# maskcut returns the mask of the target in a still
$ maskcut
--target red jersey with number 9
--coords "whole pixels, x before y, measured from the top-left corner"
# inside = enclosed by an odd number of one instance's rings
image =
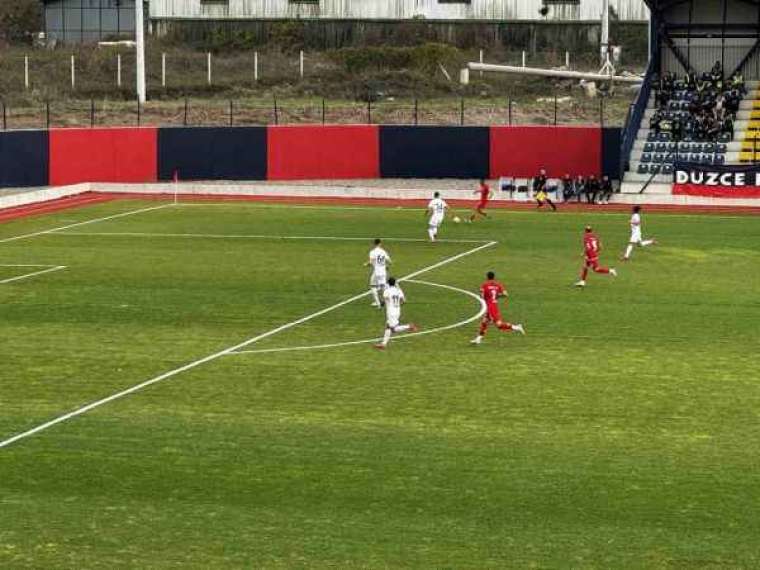
[[[502,284],[494,280],[488,280],[481,285],[481,293],[484,300],[489,307],[498,307],[498,298],[506,292]]]
[[[585,256],[588,258],[598,258],[601,248],[601,246],[598,237],[591,233],[587,233],[584,237],[584,244]]]

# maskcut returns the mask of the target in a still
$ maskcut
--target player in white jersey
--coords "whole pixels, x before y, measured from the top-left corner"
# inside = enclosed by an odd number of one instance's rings
[[[449,208],[448,204],[441,198],[439,192],[435,192],[432,200],[428,204],[426,214],[429,218],[428,227],[428,234],[431,241],[435,241],[438,231],[439,226],[441,225],[445,217],[447,209]]]
[[[373,300],[372,306],[381,308],[384,304],[382,293],[385,288],[387,279],[387,268],[391,261],[391,257],[383,248],[380,239],[374,239],[374,247],[369,253],[369,258],[365,265],[371,267],[371,272],[369,285]]]
[[[385,349],[389,342],[392,334],[409,331],[416,332],[418,329],[414,323],[400,325],[401,307],[405,302],[405,296],[401,288],[397,286],[395,278],[390,277],[387,282],[387,286],[383,292],[383,296],[386,310],[386,326],[382,341],[374,346],[379,349]]]
[[[641,207],[637,205],[633,207],[633,210],[630,221],[631,235],[629,243],[622,258],[621,258],[624,262],[629,260],[635,245],[643,247],[656,244],[656,239],[650,239],[646,240],[642,239],[641,216]]]

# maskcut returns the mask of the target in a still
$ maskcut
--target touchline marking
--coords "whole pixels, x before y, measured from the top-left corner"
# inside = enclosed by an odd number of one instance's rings
[[[133,215],[145,212],[161,209],[172,206],[172,204],[162,204],[164,205],[148,207],[112,215],[78,222],[45,230],[0,239],[0,243],[4,243],[55,233],[67,229],[119,218]]]
[[[466,319],[456,323],[414,333],[405,334],[394,338],[394,341],[441,332],[463,326],[481,318],[487,309],[484,301],[481,297],[470,291],[448,285],[419,280],[407,279],[406,282],[432,286],[450,290],[467,295],[475,299],[479,303],[480,309],[476,314]],[[382,338],[374,338],[360,340],[317,345],[274,348],[268,349],[251,350],[237,351],[229,354],[233,355],[275,353],[297,351],[303,351],[351,346],[379,342]]]
[[[56,232],[57,235],[68,236],[103,237],[112,236],[116,237],[177,238],[233,239],[244,239],[299,240],[311,240],[356,241],[368,242],[376,238],[368,237],[315,236],[294,236],[251,234],[207,234],[185,233],[161,233],[139,232]],[[440,239],[436,242],[462,244],[468,243],[475,244],[483,244],[489,241],[485,239],[472,240]],[[406,242],[429,242],[429,239],[421,238],[405,238],[383,237],[383,241]]]
[[[134,393],[150,386],[239,350],[264,339],[304,323],[364,297],[370,295],[369,290],[361,293],[316,312],[245,340],[237,344],[194,361],[121,391],[91,403],[48,421],[33,428],[0,441],[0,448],[6,447],[16,442],[48,429],[56,425],[86,413],[94,409]],[[497,244],[494,240],[487,243],[447,258],[441,261],[400,278],[399,281],[406,281]]]
[[[33,277],[62,270],[67,268],[66,266],[43,266],[47,268],[48,269],[41,270],[2,280],[0,280],[0,284],[6,284],[19,281]],[[3,265],[3,267],[44,267],[42,266],[22,265]]]

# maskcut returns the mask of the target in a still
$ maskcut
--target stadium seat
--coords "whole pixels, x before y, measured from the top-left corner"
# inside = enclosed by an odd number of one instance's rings
[[[716,153],[723,154],[727,153],[727,144],[723,143],[718,143],[716,146]]]
[[[649,173],[652,174],[659,174],[661,170],[662,166],[661,165],[653,163],[649,165]]]
[[[701,143],[692,143],[690,147],[690,151],[693,153],[701,153],[703,149],[703,147]]]
[[[702,154],[700,160],[701,164],[706,165],[711,165],[713,162],[713,158],[711,154]]]
[[[716,154],[713,159],[713,163],[716,165],[721,165],[725,164],[725,156],[722,154]]]
[[[664,132],[660,132],[658,136],[657,135],[657,140],[661,142],[667,142],[671,140],[671,136],[670,133]]]
[[[722,133],[718,136],[718,141],[722,143],[727,143],[731,141],[731,136],[729,133],[726,132]]]
[[[673,174],[674,170],[674,166],[671,164],[665,164],[662,169],[661,172],[663,174],[669,175]]]
[[[678,143],[674,142],[669,142],[671,143],[667,143],[667,147],[666,148],[667,152],[674,153],[676,152],[678,147]]]
[[[641,163],[639,163],[637,170],[638,175],[639,174],[647,174],[648,172],[648,168],[647,164]]]
[[[701,159],[701,155],[699,154],[691,154],[689,158],[689,162],[698,163],[700,163]]]
[[[647,139],[645,139],[649,142],[655,142],[657,139],[657,134],[655,131],[651,130],[650,130],[647,136]]]
[[[652,161],[652,157],[650,153],[643,153],[641,158],[641,162],[646,163],[648,163]]]
[[[667,148],[667,143],[661,142],[657,142],[655,148],[657,153],[658,152],[659,153],[666,152]]]
[[[653,162],[659,164],[663,163],[665,159],[665,155],[662,153],[656,153],[653,157]]]
[[[646,142],[644,145],[644,152],[651,153],[655,151],[655,144],[651,142]]]
[[[703,144],[702,152],[708,153],[712,153],[715,152],[715,144],[711,142],[710,142]]]

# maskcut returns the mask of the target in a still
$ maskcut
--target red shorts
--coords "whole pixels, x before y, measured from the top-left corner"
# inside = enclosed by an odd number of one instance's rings
[[[498,305],[492,305],[488,304],[486,313],[483,318],[488,321],[497,322],[501,322],[502,320],[499,307]]]
[[[589,258],[591,257],[586,257],[585,262],[585,266],[588,267],[594,268],[598,267],[599,263],[598,257]]]
[[[479,209],[477,210],[485,209],[488,203],[487,201],[481,201],[477,204],[476,209]]]

